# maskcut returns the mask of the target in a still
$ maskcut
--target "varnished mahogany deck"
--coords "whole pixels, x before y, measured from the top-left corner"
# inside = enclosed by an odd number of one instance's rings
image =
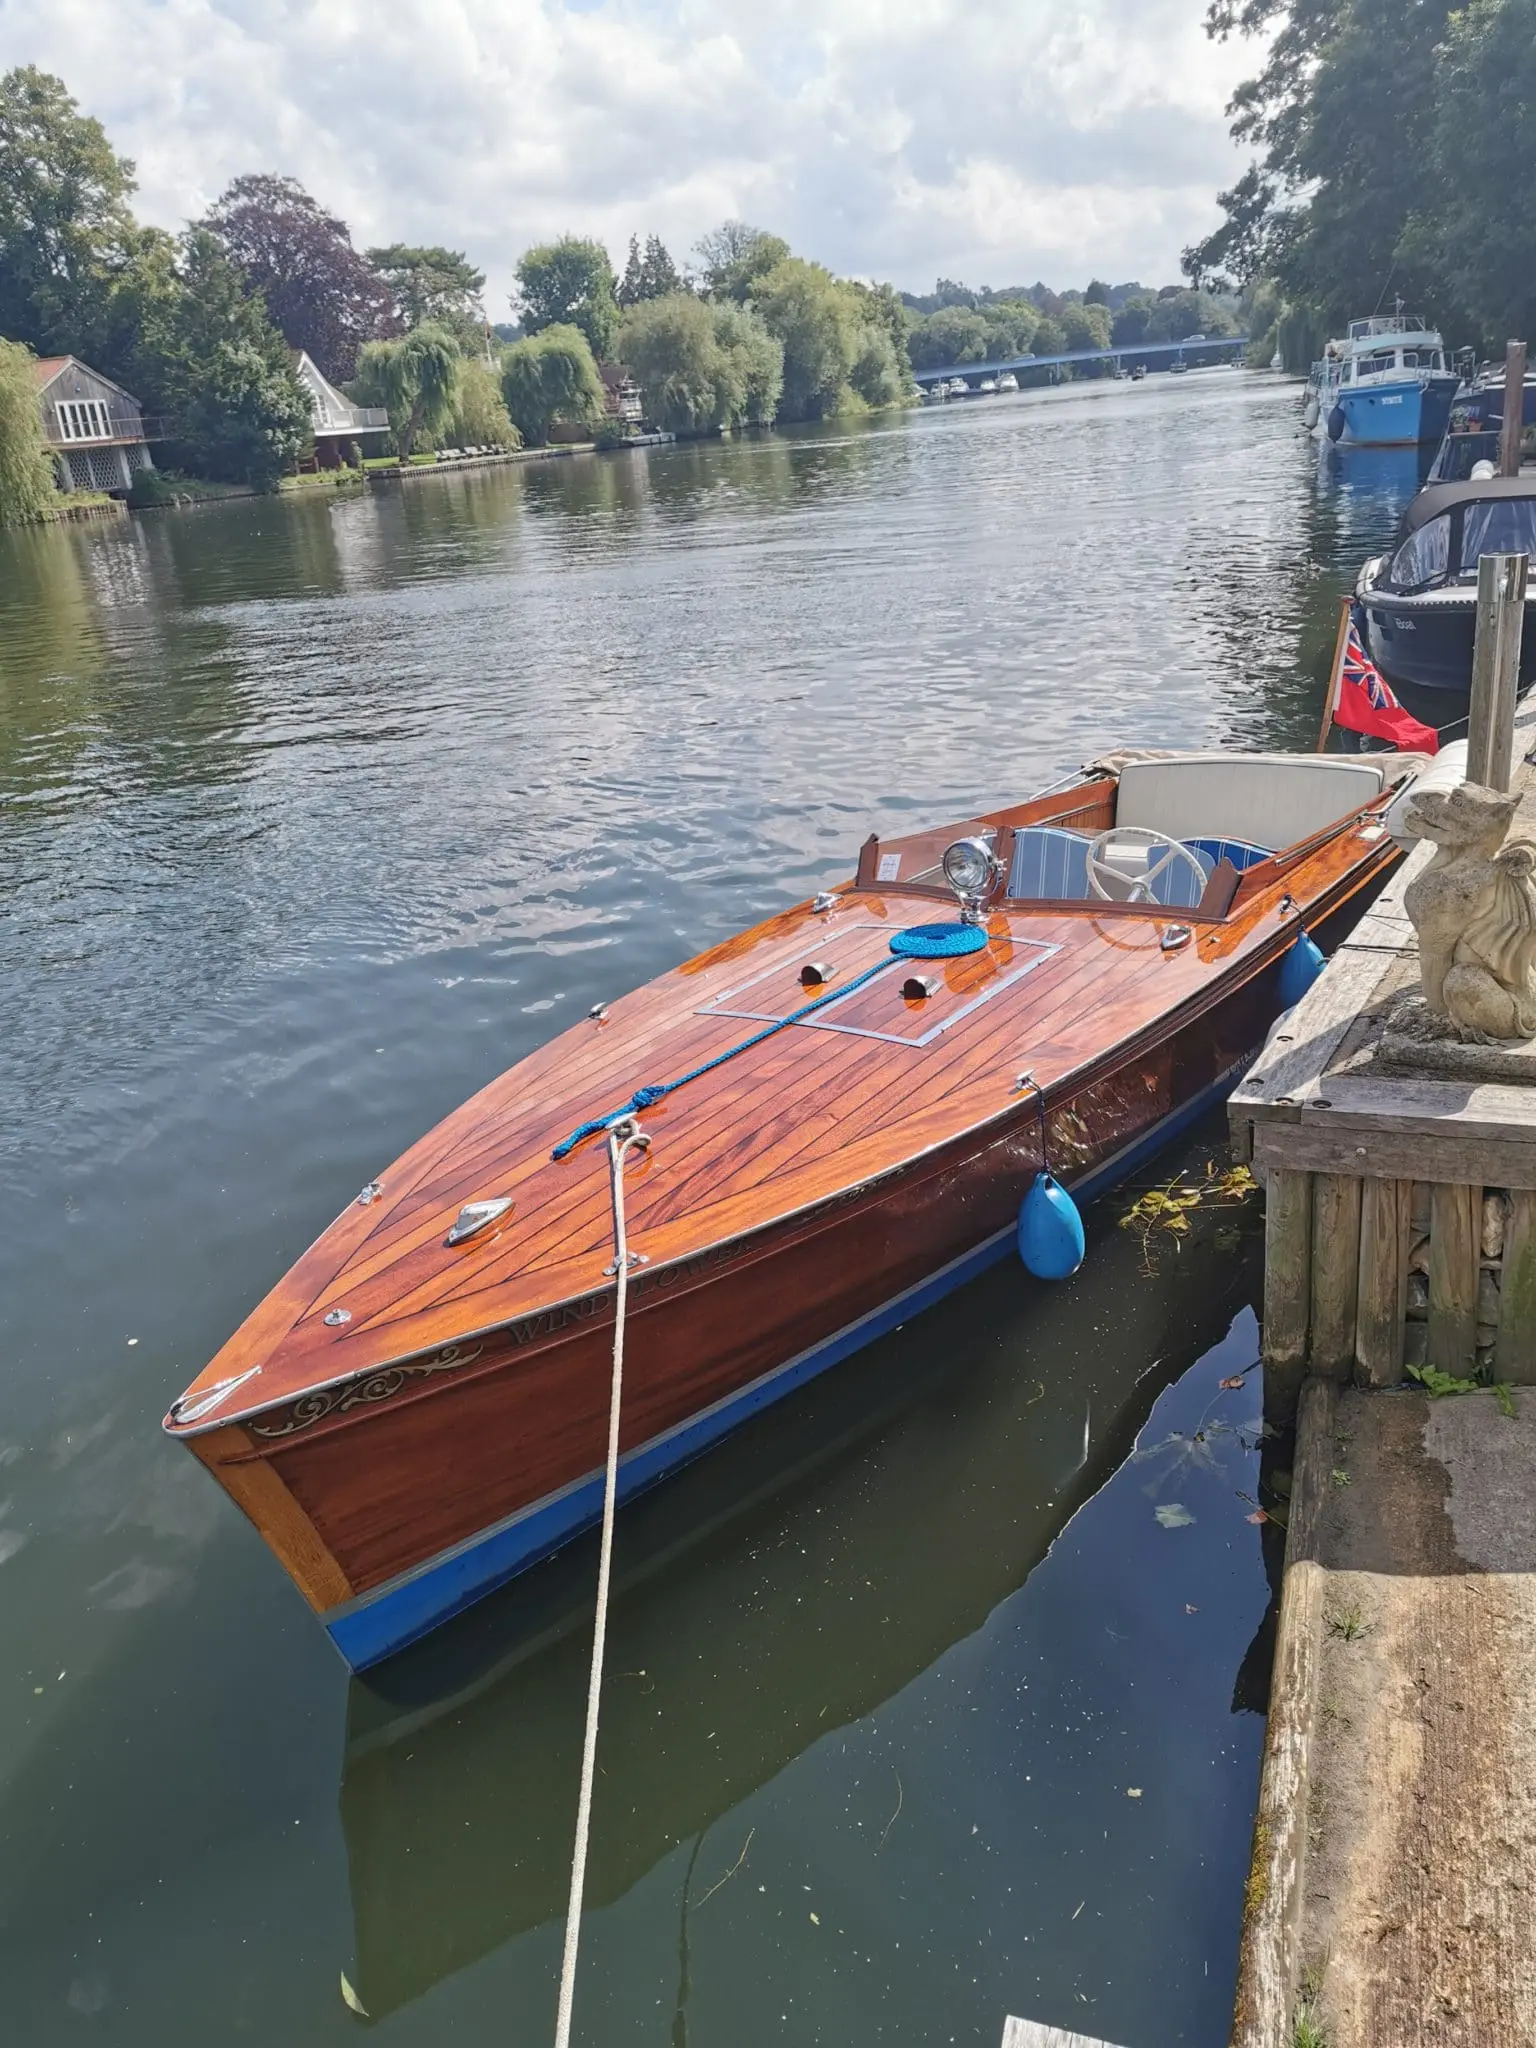
[[[907,965],[890,966],[825,1017],[791,1026],[643,1113],[653,1146],[627,1176],[630,1244],[648,1259],[634,1281],[623,1446],[650,1444],[1004,1229],[1041,1160],[1039,1089],[1045,1091],[1050,1165],[1068,1180],[1094,1168],[1229,1071],[1256,1042],[1276,1006],[1272,980],[1300,916],[1313,929],[1394,857],[1369,819],[1291,860],[1252,871],[1225,919],[1201,922],[1183,950],[1161,949],[1171,916],[1093,905],[1008,905],[990,916],[984,953],[922,966],[943,984],[925,1004],[901,998]],[[670,1080],[762,1028],[742,1011],[778,1016],[808,1001],[798,968],[812,958],[838,962],[830,995],[887,953],[891,932],[948,914],[934,895],[849,887],[825,915],[801,905],[658,978],[511,1068],[381,1173],[378,1198],[345,1210],[252,1314],[183,1397],[188,1406],[223,1380],[261,1367],[202,1420],[179,1424],[321,1609],[370,1591],[583,1478],[600,1462],[613,1313],[607,1145],[597,1136],[557,1163],[550,1148],[584,1120],[619,1107],[639,1084]],[[1087,830],[1108,820],[1113,784],[997,815],[1004,823],[1068,813]],[[443,1239],[466,1200],[510,1194],[515,1206],[491,1233],[453,1249]],[[943,847],[953,831],[902,844]]]

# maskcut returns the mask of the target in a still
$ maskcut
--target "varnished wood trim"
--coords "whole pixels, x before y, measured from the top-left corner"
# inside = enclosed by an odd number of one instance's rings
[[[355,1588],[301,1506],[243,1428],[229,1425],[191,1441],[190,1447],[247,1516],[316,1611],[323,1612],[352,1596]]]

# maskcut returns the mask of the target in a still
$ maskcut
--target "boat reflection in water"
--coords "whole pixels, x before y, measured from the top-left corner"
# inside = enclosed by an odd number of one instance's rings
[[[1090,1214],[1091,1279],[1048,1290],[1005,1266],[750,1424],[725,1446],[628,1509],[619,1528],[586,1908],[609,1905],[832,1731],[870,1714],[929,1668],[1021,1586],[1074,1512],[1125,1458],[1159,1391],[1224,1332],[1253,1281],[1253,1261],[1215,1250],[1208,1230],[1154,1279],[1143,1275],[1131,1236],[1112,1227],[1126,1197]],[[596,1541],[589,1535],[377,1672],[352,1679],[340,1806],[350,1866],[356,1949],[350,1975],[370,2016],[381,2018],[520,1934],[560,1920],[566,1903],[592,1615]],[[679,1879],[685,1951],[689,1886]]]

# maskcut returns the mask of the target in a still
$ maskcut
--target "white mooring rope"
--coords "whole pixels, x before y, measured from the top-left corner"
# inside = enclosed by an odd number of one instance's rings
[[[554,2048],[569,2048],[590,1824],[605,1647],[618,1472],[623,1363],[629,1263],[624,1202],[624,1168],[630,1148],[648,1149],[650,1141],[632,1116],[612,1126],[608,1132],[614,1231],[616,1289],[615,1322],[607,1453],[594,1630],[580,1788]]]

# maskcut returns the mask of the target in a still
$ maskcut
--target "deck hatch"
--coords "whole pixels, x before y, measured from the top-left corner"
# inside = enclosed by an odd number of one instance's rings
[[[902,979],[893,958],[893,974],[826,998],[814,1013],[799,1020],[796,1028],[813,1028],[866,1037],[920,1049],[1017,982],[1060,950],[1059,945],[1014,937],[1009,939],[1010,963],[973,992],[961,993],[942,986],[920,1003],[904,1003],[901,994]],[[802,1005],[809,993],[796,980],[796,963],[776,963],[698,1007],[697,1015],[729,1017],[757,1023],[778,1023]],[[822,951],[860,939],[859,953],[868,955],[870,934],[888,944],[893,927],[887,923],[861,922],[824,937]],[[837,1014],[850,1004],[860,1018],[883,1012],[897,1028],[884,1029]],[[958,968],[971,967],[984,956],[974,954],[952,963]],[[866,959],[848,963],[850,970],[872,964]],[[947,1005],[944,998],[959,993],[959,1000]],[[753,1006],[752,992],[757,991],[760,1007]]]

